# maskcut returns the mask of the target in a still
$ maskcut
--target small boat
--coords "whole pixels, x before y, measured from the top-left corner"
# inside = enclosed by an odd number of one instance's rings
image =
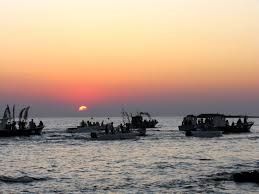
[[[113,126],[113,122],[105,124],[102,121],[101,124],[98,122],[93,122],[89,121],[85,122],[83,119],[80,124],[80,126],[69,128],[67,128],[66,132],[69,133],[89,133],[97,131],[97,132],[99,131],[103,131],[107,128],[112,128]]]
[[[8,104],[7,107],[5,110],[4,115],[2,119],[0,119],[0,137],[5,137],[22,136],[41,135],[42,131],[44,127],[42,120],[37,127],[33,120],[33,118],[29,123],[29,125],[27,125],[28,112],[30,107],[29,106],[25,108],[22,109],[19,115],[18,127],[17,128],[14,114],[15,116],[15,105],[13,108],[13,116],[11,116],[11,114]]]
[[[122,113],[123,120],[126,124],[130,125],[131,130],[132,129],[143,128],[155,128],[158,123],[158,121],[156,119],[152,119],[150,114],[147,112],[143,112],[137,113],[137,114],[133,116],[132,113],[129,117],[129,114],[123,110]],[[145,117],[147,118],[144,118]]]
[[[195,131],[186,131],[185,134],[187,136],[199,137],[204,138],[210,138],[217,137],[221,137],[223,133],[221,132],[223,131],[211,131],[197,130]]]
[[[102,133],[92,132],[91,135],[91,139],[94,140],[122,140],[135,139],[135,140],[139,138],[137,133],[129,132],[131,133],[122,133],[120,132],[112,134],[113,133],[105,134],[107,133]]]
[[[254,125],[254,122],[247,122],[248,118],[259,118],[259,117],[242,115],[233,115],[213,114],[201,114],[197,116],[193,115],[187,115],[183,120],[182,125],[179,126],[179,130],[182,131],[196,131],[200,129],[204,131],[210,130],[211,131],[222,131],[224,135],[225,134],[236,133],[241,133],[250,132],[251,127]],[[238,119],[237,123],[233,122],[230,126],[228,119]],[[243,119],[243,123],[242,121],[241,119]]]
[[[1,128],[0,131],[0,137],[5,137],[22,136],[26,136],[37,135],[41,135],[42,131],[44,127],[45,126],[36,126],[35,128],[31,128],[19,129],[12,130],[8,129],[5,129]]]

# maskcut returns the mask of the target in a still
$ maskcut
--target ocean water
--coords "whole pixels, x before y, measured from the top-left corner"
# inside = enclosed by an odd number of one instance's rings
[[[142,137],[138,140],[108,141],[92,141],[84,134],[65,134],[65,128],[76,126],[83,118],[48,118],[42,119],[46,127],[42,136],[6,138],[0,138],[0,193],[116,193],[259,193],[259,184],[246,183],[238,184],[232,181],[216,181],[212,178],[219,173],[224,174],[241,171],[258,169],[259,165],[259,120],[254,119],[255,125],[252,129],[252,133],[231,135],[215,138],[205,138],[185,137],[183,133],[178,131],[177,127],[181,122],[181,117],[158,117],[159,124],[157,129],[147,130],[147,137]],[[110,118],[117,124],[121,122],[121,118]],[[96,118],[95,120],[100,121],[106,118]]]

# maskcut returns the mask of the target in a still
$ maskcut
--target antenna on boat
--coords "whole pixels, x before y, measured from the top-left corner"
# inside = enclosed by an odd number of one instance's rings
[[[13,121],[15,121],[15,103],[13,106]]]

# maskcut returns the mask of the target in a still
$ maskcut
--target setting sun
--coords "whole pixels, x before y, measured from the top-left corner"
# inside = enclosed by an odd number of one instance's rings
[[[85,106],[80,106],[78,110],[79,111],[86,111],[88,108]]]

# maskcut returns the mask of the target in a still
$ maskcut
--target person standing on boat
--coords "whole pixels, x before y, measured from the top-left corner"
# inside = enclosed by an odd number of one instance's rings
[[[29,123],[29,128],[32,129],[34,128],[35,124],[33,120],[33,118]]]
[[[121,123],[119,127],[121,132],[124,133],[124,129],[122,123]]]
[[[240,118],[239,118],[237,122],[237,127],[240,128],[242,127],[242,122]]]
[[[82,126],[80,127],[85,127],[86,125],[85,121],[83,119],[80,124]]]
[[[111,132],[113,135],[115,131],[114,130],[113,122],[111,122]]]
[[[14,120],[12,123],[12,130],[16,130],[16,122]]]
[[[105,127],[105,133],[108,134],[109,133],[108,124],[106,124]]]
[[[229,122],[230,121],[226,120],[226,126],[229,126]]]
[[[44,125],[42,121],[40,121],[38,126],[41,127],[45,126]]]

